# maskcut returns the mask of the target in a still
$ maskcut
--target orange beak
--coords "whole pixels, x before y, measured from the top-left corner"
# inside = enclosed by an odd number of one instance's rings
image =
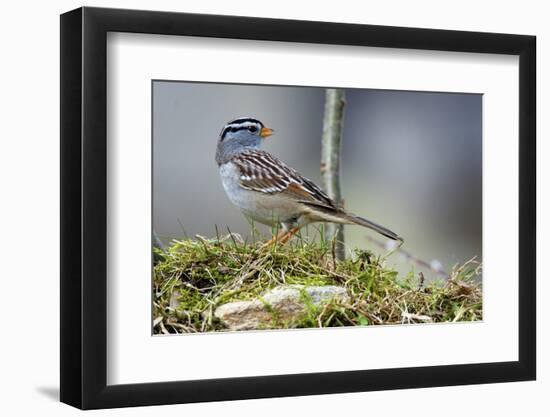
[[[260,136],[264,138],[266,138],[274,134],[274,130],[266,127],[263,127],[260,132]]]

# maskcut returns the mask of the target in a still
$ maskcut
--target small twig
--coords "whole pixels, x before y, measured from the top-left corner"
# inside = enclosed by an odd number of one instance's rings
[[[180,227],[185,239],[187,240],[188,239],[188,235],[183,224],[179,218],[177,218],[177,221]]]
[[[423,289],[424,285],[425,279],[423,272],[419,272],[419,278],[418,289],[419,291]]]
[[[163,244],[161,240],[157,234],[155,230],[154,229],[152,233],[153,235],[153,246],[156,247],[162,251],[165,252],[165,249]]]
[[[217,224],[215,224],[215,230],[217,241],[218,247],[220,244],[220,236]]]
[[[335,234],[332,238],[331,245],[332,258],[333,262],[332,268],[335,272],[336,268],[337,259],[336,242],[337,237]]]
[[[405,323],[405,319],[408,325],[409,324],[414,320],[417,320],[425,322],[431,322],[432,318],[428,316],[415,314],[413,313],[403,312],[402,315],[402,323]]]
[[[206,238],[202,236],[197,234],[196,236],[195,234],[195,238],[202,243],[203,246],[206,253],[209,254],[211,253],[208,247],[208,242]]]
[[[235,239],[232,232],[230,231],[229,226],[227,226],[227,230],[229,234],[229,235],[233,242],[236,249],[238,247],[237,244],[236,240]]]
[[[165,334],[170,334],[168,330],[166,328],[163,322],[164,321],[160,321],[158,324],[160,328],[162,333]]]
[[[417,264],[422,267],[426,268],[444,276],[446,280],[450,280],[450,275],[446,272],[438,261],[434,260],[430,262],[425,261],[421,259],[409,252],[404,249],[400,246],[396,246],[394,241],[388,241],[388,243],[381,242],[377,239],[367,235],[366,238],[371,242],[384,249],[388,249],[388,245],[390,250],[389,254],[395,253],[399,253],[404,256],[406,260]]]

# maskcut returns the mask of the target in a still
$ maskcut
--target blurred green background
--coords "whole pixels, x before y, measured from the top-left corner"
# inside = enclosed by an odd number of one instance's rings
[[[482,95],[357,89],[347,89],[342,156],[342,185],[346,209],[394,230],[405,239],[404,249],[427,261],[438,260],[446,270],[475,256],[482,257]],[[254,116],[277,132],[266,141],[264,149],[280,158],[307,177],[320,184],[320,149],[325,88],[153,81],[153,227],[164,242],[183,237],[182,226],[189,237],[198,234],[209,237],[215,236],[215,224],[222,231],[230,230],[245,236],[250,234],[250,224],[227,198],[220,181],[214,157],[219,132],[227,121],[239,116]],[[345,226],[346,246],[369,248],[379,253],[384,251],[365,239],[367,235],[380,239],[376,234],[358,226]],[[421,269],[397,255],[389,259],[402,272]],[[268,234],[270,230],[259,224],[259,229]],[[434,275],[424,269],[427,277]]]

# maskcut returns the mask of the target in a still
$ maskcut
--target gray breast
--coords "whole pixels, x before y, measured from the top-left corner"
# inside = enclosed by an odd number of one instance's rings
[[[233,204],[240,208],[244,214],[261,223],[271,225],[282,222],[286,222],[294,218],[302,209],[301,205],[293,200],[287,198],[282,194],[278,193],[268,194],[244,189],[240,185],[240,173],[234,163],[228,162],[219,167],[219,171],[222,183],[227,195]]]

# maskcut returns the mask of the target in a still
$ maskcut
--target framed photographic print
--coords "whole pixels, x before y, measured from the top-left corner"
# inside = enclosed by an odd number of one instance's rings
[[[536,376],[535,321],[535,38],[531,36],[82,7],[61,16],[61,401],[85,409],[531,380]]]

